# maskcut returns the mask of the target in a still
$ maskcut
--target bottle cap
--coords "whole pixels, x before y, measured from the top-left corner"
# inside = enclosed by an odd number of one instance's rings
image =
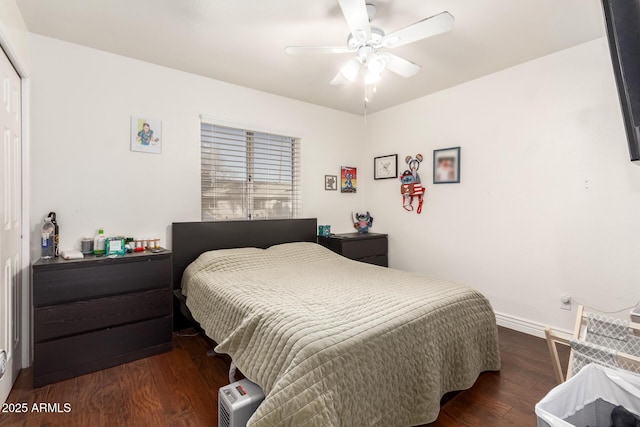
[[[104,229],[99,229],[99,233],[97,234],[104,234]]]

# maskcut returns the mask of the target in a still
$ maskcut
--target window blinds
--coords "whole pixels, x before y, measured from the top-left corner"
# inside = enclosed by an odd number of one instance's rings
[[[202,122],[201,127],[201,187],[202,221],[213,221],[265,219],[284,219],[297,217],[300,211],[299,139],[291,137],[228,127]]]

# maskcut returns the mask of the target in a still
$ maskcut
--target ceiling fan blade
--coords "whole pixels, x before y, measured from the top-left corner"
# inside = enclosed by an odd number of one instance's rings
[[[455,18],[448,12],[442,12],[440,14],[430,17],[387,35],[381,41],[382,46],[391,48],[392,47],[400,46],[452,30],[454,27]]]
[[[323,47],[301,46],[289,46],[285,48],[285,52],[290,55],[316,54],[338,54],[351,52],[348,48],[344,47]]]
[[[371,39],[371,28],[365,2],[364,0],[337,0],[341,8],[351,33],[357,40],[366,41]]]
[[[341,72],[337,72],[339,73],[331,80],[330,84],[333,85],[341,85],[347,83],[348,81],[343,75]]]
[[[411,62],[407,60],[393,54],[385,52],[383,55],[386,57],[387,61],[386,65],[386,69],[406,78],[410,77],[414,75],[420,71],[421,66]]]

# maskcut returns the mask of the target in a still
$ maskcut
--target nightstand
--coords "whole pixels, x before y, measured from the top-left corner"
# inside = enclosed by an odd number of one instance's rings
[[[318,236],[318,243],[339,254],[348,258],[358,261],[381,266],[388,267],[388,234],[368,233],[364,234],[358,233],[346,233],[344,234],[334,234],[328,237]]]
[[[33,366],[34,388],[55,382],[170,350],[172,346],[172,255],[170,251],[164,250],[158,253],[145,252],[120,256],[114,258],[90,256],[77,260],[65,260],[58,258],[37,261],[33,266],[33,321],[34,355]]]

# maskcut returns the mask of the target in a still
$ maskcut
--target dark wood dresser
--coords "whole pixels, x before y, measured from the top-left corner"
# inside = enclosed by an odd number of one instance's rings
[[[357,233],[346,233],[344,234],[334,234],[328,237],[318,236],[318,243],[345,257],[355,260],[371,264],[388,267],[388,234],[370,233],[363,234]]]
[[[33,264],[33,319],[34,357],[33,366],[34,388],[58,381],[170,350],[172,345],[172,253],[166,250],[158,253],[145,252],[136,254],[129,254],[115,258],[88,256],[79,260],[64,260],[60,258],[49,260],[40,260]]]

